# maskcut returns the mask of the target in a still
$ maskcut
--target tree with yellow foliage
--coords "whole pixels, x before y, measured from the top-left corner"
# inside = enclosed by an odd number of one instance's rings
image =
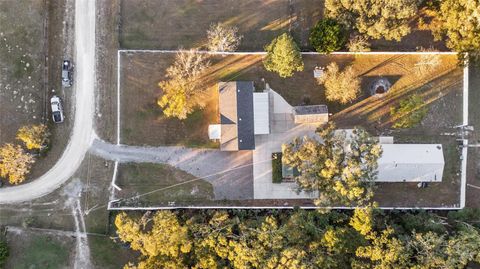
[[[32,150],[41,150],[46,148],[48,144],[50,134],[46,125],[42,124],[32,125],[22,127],[18,130],[16,138],[24,143],[27,149]]]
[[[188,115],[193,112],[195,108],[199,107],[201,108],[205,106],[204,97],[207,87],[201,86],[201,76],[210,63],[206,54],[201,54],[194,50],[188,51],[181,51],[177,53],[173,64],[167,68],[166,73],[167,80],[162,81],[158,84],[164,93],[156,102],[163,110],[164,115],[168,117],[175,117],[179,119],[186,119]]]
[[[25,152],[21,146],[7,143],[0,148],[0,176],[4,178],[8,178],[8,181],[12,184],[18,184],[24,181],[26,176],[30,171],[31,166],[34,162],[34,157],[30,154]]]
[[[309,137],[297,138],[291,143],[282,145],[282,160],[284,164],[295,168],[301,173],[295,179],[299,186],[299,190],[310,192],[318,192],[319,196],[315,201],[317,205],[322,206],[343,205],[348,206],[355,205],[360,206],[368,202],[373,195],[373,184],[377,171],[377,161],[382,152],[380,145],[371,139],[370,135],[363,129],[354,129],[348,136],[345,131],[335,131],[334,124],[330,124],[317,130],[317,134],[321,139]]]
[[[132,249],[141,252],[145,259],[139,263],[138,268],[184,268],[182,261],[182,256],[191,251],[192,244],[188,234],[188,229],[180,224],[175,214],[169,211],[159,211],[152,217],[152,228],[147,230],[147,222],[141,224],[138,218],[131,218],[125,213],[118,214],[115,220],[115,224],[117,228],[117,233],[121,241],[130,243]]]

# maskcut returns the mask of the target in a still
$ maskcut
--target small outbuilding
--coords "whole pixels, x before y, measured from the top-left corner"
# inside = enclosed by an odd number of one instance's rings
[[[381,144],[382,150],[383,151],[381,156],[378,160],[378,169],[377,182],[441,182],[443,177],[444,163],[445,165],[442,146],[441,144]]]
[[[293,108],[294,120],[294,124],[311,123],[322,124],[327,123],[329,118],[328,109],[326,105],[311,105],[309,106],[296,106]]]

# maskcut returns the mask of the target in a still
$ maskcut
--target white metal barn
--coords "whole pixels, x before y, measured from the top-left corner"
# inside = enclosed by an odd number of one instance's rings
[[[378,169],[377,182],[442,182],[444,163],[443,149],[441,144],[381,144],[383,151],[382,155],[378,161]]]

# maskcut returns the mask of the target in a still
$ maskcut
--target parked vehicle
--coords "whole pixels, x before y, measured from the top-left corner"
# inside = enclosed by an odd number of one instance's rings
[[[68,60],[64,60],[62,66],[62,86],[64,87],[68,87],[72,86],[73,82],[73,67],[70,61]]]
[[[63,109],[62,105],[61,100],[58,96],[54,95],[51,99],[51,106],[53,122],[56,123],[62,123],[64,120]]]

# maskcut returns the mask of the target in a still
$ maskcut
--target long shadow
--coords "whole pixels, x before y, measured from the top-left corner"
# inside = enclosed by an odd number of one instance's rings
[[[371,127],[382,128],[390,124],[391,124],[388,108],[396,104],[407,96],[413,93],[418,93],[426,100],[426,104],[429,104],[439,98],[438,93],[446,89],[453,89],[459,84],[458,80],[450,81],[456,76],[459,71],[457,68],[453,70],[448,70],[427,81],[412,85],[403,89],[398,89],[381,98],[371,97],[366,98],[331,117],[339,126],[363,125],[365,127]],[[432,87],[427,85],[432,84],[436,86]]]

